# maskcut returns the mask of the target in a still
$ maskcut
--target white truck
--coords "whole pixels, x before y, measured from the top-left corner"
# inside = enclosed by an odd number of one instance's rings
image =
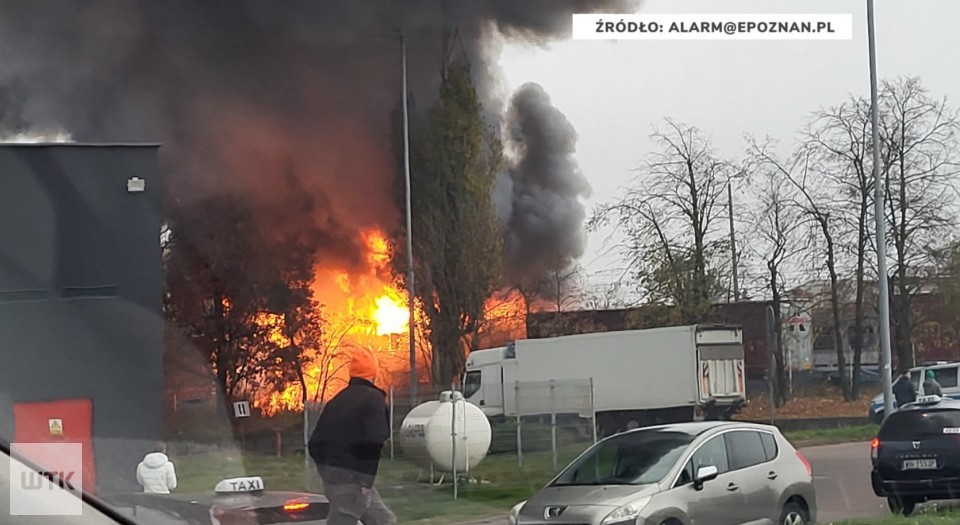
[[[478,406],[492,419],[540,413],[529,408],[530,402],[545,405],[544,385],[551,385],[549,408],[538,408],[542,413],[594,415],[601,433],[607,435],[622,430],[651,424],[728,418],[745,404],[745,369],[741,327],[732,325],[689,325],[641,330],[605,332],[536,339],[517,340],[505,347],[473,351],[467,358],[463,381],[463,394],[468,401]],[[594,414],[584,414],[584,396],[553,395],[572,383],[587,384],[589,399],[586,404]],[[537,396],[527,393],[538,389]]]

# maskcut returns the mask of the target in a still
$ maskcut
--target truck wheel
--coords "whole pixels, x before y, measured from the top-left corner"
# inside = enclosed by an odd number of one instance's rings
[[[600,438],[608,437],[618,432],[619,422],[617,416],[610,414],[598,414],[596,424],[598,428],[598,434]]]
[[[649,423],[646,416],[640,412],[629,412],[621,414],[619,429],[621,431],[630,430],[647,426]]]

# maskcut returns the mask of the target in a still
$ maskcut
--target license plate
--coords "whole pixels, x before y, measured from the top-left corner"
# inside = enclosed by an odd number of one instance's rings
[[[923,459],[921,460],[904,460],[902,464],[902,470],[927,469],[937,469],[937,461],[934,459]]]

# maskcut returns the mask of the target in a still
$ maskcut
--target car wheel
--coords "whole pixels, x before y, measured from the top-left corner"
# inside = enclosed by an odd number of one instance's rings
[[[779,522],[782,525],[803,525],[807,524],[808,520],[805,510],[800,505],[792,501],[786,504],[783,508]]]
[[[914,512],[917,501],[911,498],[891,496],[887,498],[888,506],[892,513],[905,516],[909,516]]]

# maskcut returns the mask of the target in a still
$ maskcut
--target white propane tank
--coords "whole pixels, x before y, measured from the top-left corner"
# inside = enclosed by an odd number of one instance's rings
[[[439,401],[430,401],[417,406],[407,415],[402,424],[400,438],[401,446],[405,454],[421,468],[433,468],[440,472],[452,472],[455,462],[457,472],[468,472],[479,464],[488,453],[492,438],[491,426],[486,416],[480,408],[464,400],[461,393],[448,391],[442,393]],[[456,421],[456,459],[454,459],[454,417]]]

